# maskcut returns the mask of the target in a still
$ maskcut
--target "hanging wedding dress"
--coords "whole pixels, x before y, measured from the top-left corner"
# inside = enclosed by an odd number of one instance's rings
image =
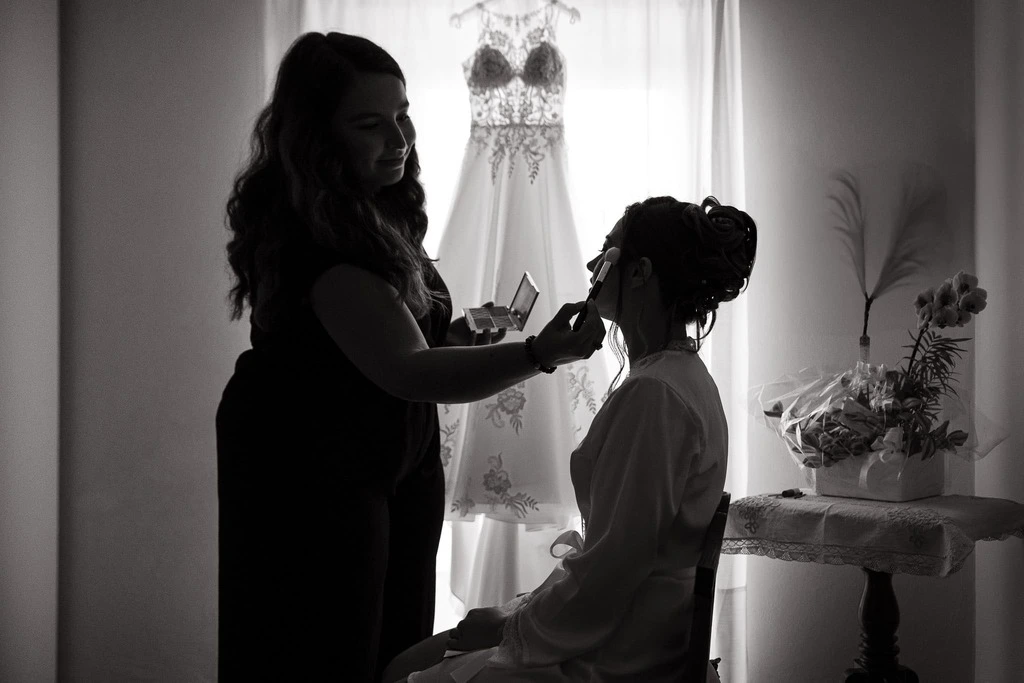
[[[562,117],[566,74],[563,56],[555,44],[556,6],[549,4],[528,14],[506,15],[480,8],[481,29],[477,50],[464,64],[472,114],[470,136],[448,223],[438,248],[438,268],[451,292],[455,311],[490,300],[507,306],[525,270],[531,272],[540,293],[524,333],[510,330],[506,342],[538,332],[564,303],[582,300],[590,286],[570,206]],[[445,466],[447,518],[453,521],[452,591],[467,607],[499,604],[540,584],[557,562],[547,551],[552,540],[578,516],[569,471],[569,456],[589,428],[610,382],[609,359],[600,351],[589,359],[561,367],[552,375],[540,375],[477,403],[440,406],[442,457]]]

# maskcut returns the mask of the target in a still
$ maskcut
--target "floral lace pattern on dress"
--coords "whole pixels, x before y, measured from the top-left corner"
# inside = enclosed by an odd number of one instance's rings
[[[459,428],[460,420],[456,420],[451,425],[440,425],[441,442],[440,447],[440,456],[442,461],[443,467],[447,468],[452,460],[455,441]]]
[[[522,489],[512,491],[514,485],[510,473],[504,466],[503,453],[487,458],[486,463],[472,467],[470,480],[455,485],[463,492],[461,496],[453,492],[449,511],[461,517],[488,512],[477,509],[478,501],[487,505],[490,513],[503,512],[505,517],[523,519],[540,510],[541,506],[537,491],[528,492]],[[483,429],[503,431],[510,426],[515,438],[521,435],[530,437],[528,421],[525,416],[529,401],[530,390],[526,382],[521,382],[500,392],[488,401],[481,401],[475,417]],[[577,444],[604,400],[597,398],[590,366],[583,360],[565,366],[566,398],[572,416],[573,434]],[[473,419],[462,420],[454,410],[457,406],[439,404],[440,457],[446,471],[454,467],[466,427]]]
[[[472,116],[471,143],[477,146],[478,153],[490,152],[492,181],[496,181],[501,164],[507,159],[509,177],[514,169],[516,157],[520,156],[527,161],[531,183],[535,180],[547,149],[563,142],[562,116],[565,80],[565,61],[555,44],[553,8],[548,6],[524,15],[504,15],[480,10],[482,24],[478,47],[473,56],[462,65],[469,90]]]
[[[485,500],[490,506],[492,513],[501,506],[510,511],[518,518],[525,518],[529,511],[539,509],[536,499],[522,491],[511,493],[513,485],[510,475],[503,467],[502,454],[491,457],[487,460],[490,468],[483,476],[483,487],[485,492]],[[460,511],[460,516],[465,516],[470,513],[476,504],[467,490],[463,498],[453,501],[451,511]]]
[[[492,182],[496,182],[502,163],[508,159],[507,177],[511,177],[516,165],[517,157],[521,157],[526,162],[531,183],[535,180],[551,146],[563,144],[564,131],[562,126],[505,125],[501,126],[479,126],[473,125],[470,134],[470,144],[475,145],[478,154],[489,153]]]
[[[596,416],[598,405],[594,392],[594,384],[589,375],[589,367],[585,364],[577,362],[566,366],[565,370],[568,380],[568,391],[571,402],[571,409],[574,415],[582,408],[592,416]],[[578,421],[574,419],[574,434],[578,439],[583,428]]]
[[[502,414],[507,415],[509,422],[517,434],[518,434],[523,425],[522,411],[526,407],[525,382],[522,382],[498,393],[494,403],[486,404],[488,411],[485,417],[496,427],[503,428],[505,424]]]

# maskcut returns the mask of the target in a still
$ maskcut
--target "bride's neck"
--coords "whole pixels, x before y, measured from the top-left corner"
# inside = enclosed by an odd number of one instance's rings
[[[662,316],[651,316],[649,320],[640,320],[639,324],[621,328],[628,351],[629,360],[632,364],[643,357],[662,350],[675,341],[685,341],[688,337],[685,323],[673,322],[666,336],[666,319]]]

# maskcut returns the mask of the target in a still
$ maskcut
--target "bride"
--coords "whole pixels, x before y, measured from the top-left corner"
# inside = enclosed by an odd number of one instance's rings
[[[696,351],[714,326],[718,304],[734,299],[747,285],[756,255],[756,226],[747,213],[708,197],[699,205],[659,196],[628,207],[606,238],[602,252],[587,265],[596,274],[613,246],[622,253],[594,302],[602,317],[613,322],[613,347],[622,364],[627,353],[631,365],[628,377],[609,396],[571,459],[571,476],[586,532],[580,551],[568,557],[539,588],[500,606],[471,610],[455,629],[424,640],[397,656],[384,672],[384,681],[430,682],[435,681],[677,681],[687,655],[692,616],[694,577],[703,539],[722,494],[727,470],[728,429],[717,387]],[[707,680],[718,680],[710,665]],[[620,328],[625,346],[614,331]]]

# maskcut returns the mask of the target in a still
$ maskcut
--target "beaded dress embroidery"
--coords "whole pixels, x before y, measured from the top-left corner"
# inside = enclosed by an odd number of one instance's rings
[[[505,160],[510,174],[518,160],[528,164],[530,180],[535,180],[541,164],[551,147],[563,143],[562,117],[566,75],[563,56],[555,44],[553,8],[548,6],[529,14],[516,16],[482,12],[482,24],[478,48],[462,66],[469,89],[472,116],[471,139],[478,152],[489,154],[493,180]]]

